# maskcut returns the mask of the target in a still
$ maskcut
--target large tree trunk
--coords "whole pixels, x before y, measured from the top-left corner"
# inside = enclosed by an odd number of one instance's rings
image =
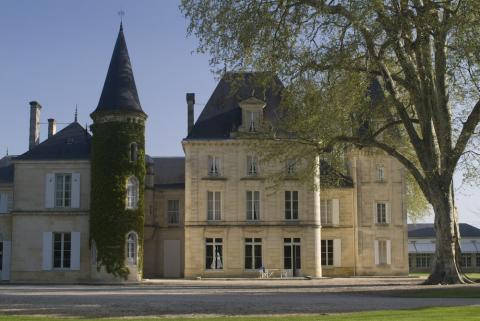
[[[451,188],[449,187],[442,189],[439,185],[435,184],[436,186],[432,188],[431,199],[430,199],[435,215],[436,247],[436,253],[431,274],[424,284],[453,284],[470,283],[469,279],[463,276],[459,266],[460,252],[458,226],[458,222],[456,218],[455,210],[453,204],[453,197]]]

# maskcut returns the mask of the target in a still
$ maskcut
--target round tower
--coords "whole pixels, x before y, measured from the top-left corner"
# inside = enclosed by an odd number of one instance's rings
[[[98,106],[90,116],[93,120],[92,131],[91,182],[90,237],[94,255],[92,257],[97,269],[93,272],[94,278],[108,277],[105,272],[116,278],[122,278],[126,280],[141,280],[143,249],[145,159],[145,122],[147,118],[141,107],[125,40],[121,24],[119,32]]]

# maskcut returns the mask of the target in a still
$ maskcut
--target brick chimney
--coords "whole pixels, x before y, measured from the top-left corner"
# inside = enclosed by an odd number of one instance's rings
[[[193,93],[187,93],[186,96],[188,114],[187,118],[188,126],[188,134],[190,134],[194,124],[194,110],[195,98],[195,94]]]
[[[56,134],[56,120],[52,118],[48,119],[48,138]]]
[[[32,101],[28,104],[30,104],[30,119],[29,142],[29,150],[38,145],[40,141],[40,111],[42,107],[41,106],[37,101]]]

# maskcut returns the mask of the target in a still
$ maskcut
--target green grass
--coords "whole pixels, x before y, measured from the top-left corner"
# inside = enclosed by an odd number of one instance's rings
[[[363,320],[373,321],[392,320],[401,321],[410,320],[408,321],[433,320],[437,321],[450,320],[460,320],[464,321],[475,320],[479,320],[480,312],[480,306],[463,306],[461,307],[441,307],[398,310],[389,310],[369,312],[364,312],[300,316],[301,315],[287,316],[276,316],[228,317],[188,318],[150,318],[88,319],[89,320],[103,320],[142,321],[162,320],[167,321],[191,320],[200,321],[221,321],[225,320],[232,321],[347,321],[365,321]],[[42,321],[53,320],[58,321],[62,320],[75,321],[85,320],[87,319],[69,318],[37,317],[9,316],[0,316],[0,321]]]

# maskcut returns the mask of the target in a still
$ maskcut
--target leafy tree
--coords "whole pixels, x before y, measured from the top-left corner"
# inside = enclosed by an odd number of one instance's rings
[[[318,132],[305,138],[323,137],[314,148],[319,151],[336,149],[348,145],[381,150],[395,158],[407,169],[432,207],[435,214],[436,244],[436,259],[427,283],[462,283],[470,281],[460,273],[458,261],[459,244],[458,223],[453,204],[452,179],[455,170],[462,165],[468,166],[469,174],[476,173],[479,155],[475,149],[480,112],[480,1],[474,0],[329,0],[182,0],[181,9],[189,20],[189,32],[197,36],[200,43],[198,51],[210,54],[212,67],[218,68],[261,70],[273,72],[281,77],[290,93],[296,115],[308,115],[308,111],[321,106],[325,119],[317,117],[309,120]],[[335,108],[322,95],[337,95],[332,91],[321,87],[348,82],[351,75],[353,84],[364,84],[366,88],[373,77],[379,77],[384,101],[375,108],[368,109],[369,102],[362,98],[348,102]],[[368,124],[364,130],[354,124]],[[360,97],[354,89],[352,96]]]

